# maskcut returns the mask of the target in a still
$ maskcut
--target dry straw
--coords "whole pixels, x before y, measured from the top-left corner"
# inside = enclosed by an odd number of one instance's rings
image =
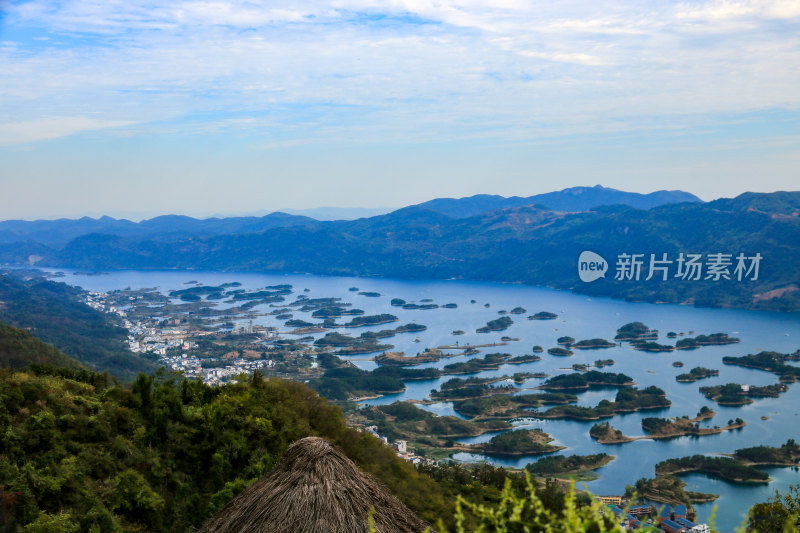
[[[426,530],[427,525],[372,477],[362,472],[349,458],[322,438],[308,437],[294,443],[270,473],[243,492],[203,526],[199,533],[367,533],[370,510],[372,508],[376,533],[420,533]]]

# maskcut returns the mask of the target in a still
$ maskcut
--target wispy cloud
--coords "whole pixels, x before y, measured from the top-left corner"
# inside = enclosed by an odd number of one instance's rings
[[[44,118],[23,122],[0,124],[0,144],[21,144],[57,138],[82,132],[112,128],[131,125],[133,122],[115,121],[108,121],[84,117],[76,117],[63,116]]]
[[[71,2],[32,0],[8,5],[0,49],[0,121],[7,124],[2,131],[45,122],[54,116],[96,117],[83,124],[152,124],[193,133],[226,128],[261,136],[264,143],[292,143],[327,135],[367,141],[422,137],[463,138],[486,135],[501,139],[536,139],[553,131],[620,128],[651,128],[653,122],[694,124],[692,117],[773,109],[800,110],[800,5],[796,1],[620,2],[614,4],[569,0],[562,2],[499,0],[494,1],[350,0],[291,2],[177,0],[173,2],[102,0]],[[45,133],[19,135],[30,142],[84,130],[74,117]],[[200,115],[209,115],[207,126],[197,124]],[[257,123],[269,123],[269,127],[255,128],[248,115]]]

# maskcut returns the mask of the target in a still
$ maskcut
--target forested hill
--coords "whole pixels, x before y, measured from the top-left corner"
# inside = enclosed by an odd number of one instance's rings
[[[0,521],[0,531],[24,531],[117,533],[128,531],[187,533],[195,530],[245,488],[268,473],[292,442],[308,436],[321,436],[331,441],[363,470],[373,475],[421,518],[435,524],[440,518],[451,524],[458,492],[481,504],[499,500],[499,489],[465,478],[464,484],[434,481],[397,456],[393,449],[371,435],[347,428],[340,411],[301,383],[261,378],[259,373],[243,383],[214,387],[173,374],[140,375],[131,387],[112,384],[104,374],[39,366],[20,373],[0,368]],[[499,486],[507,473],[498,469]]]
[[[765,194],[748,193],[735,198],[703,203],[678,203],[642,210],[621,206],[606,206],[579,213],[565,213],[533,206],[508,209],[457,219],[419,207],[405,208],[386,215],[352,221],[320,222],[316,224],[276,228],[258,233],[227,235],[171,241],[130,239],[117,236],[95,234],[77,238],[62,249],[40,254],[40,264],[91,270],[164,268],[261,271],[278,270],[323,274],[415,278],[457,278],[532,284],[633,300],[690,303],[699,305],[800,311],[800,272],[796,267],[800,259],[800,192]],[[699,280],[676,278],[678,254],[702,254],[702,261],[710,261],[709,254],[730,254],[727,278],[706,279],[706,269]],[[608,265],[606,276],[591,283],[581,282],[578,276],[578,257],[586,249],[600,254]],[[620,254],[641,254],[643,263],[639,279],[615,279],[615,265]],[[762,256],[757,280],[747,276],[739,282],[734,274],[736,255]],[[647,282],[650,253],[661,259],[665,253],[672,262],[666,282],[658,274]]]
[[[25,329],[43,341],[53,345],[65,354],[94,370],[105,371],[124,380],[130,381],[140,372],[155,371],[155,365],[129,351],[126,344],[127,330],[113,323],[112,316],[93,309],[84,303],[80,296],[82,290],[63,284],[36,278],[27,280],[0,273],[0,321],[17,328]],[[58,361],[50,361],[59,366]]]
[[[43,342],[25,331],[0,322],[0,368],[22,369],[32,364],[49,365],[71,369],[85,368],[75,360],[65,355],[53,346]]]

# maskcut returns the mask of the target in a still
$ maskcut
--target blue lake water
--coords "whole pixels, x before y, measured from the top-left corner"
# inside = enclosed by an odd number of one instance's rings
[[[614,416],[609,422],[628,436],[643,435],[640,422],[643,417],[693,416],[706,404],[719,414],[704,425],[725,425],[730,418],[742,417],[748,425],[743,429],[700,438],[687,437],[664,441],[643,440],[619,445],[600,445],[587,435],[592,422],[529,419],[516,422],[519,427],[541,428],[567,449],[559,453],[572,454],[610,453],[617,458],[598,471],[600,478],[586,484],[595,494],[618,494],[639,478],[654,476],[654,465],[663,459],[701,453],[730,453],[739,448],[760,445],[780,445],[790,438],[800,439],[800,386],[794,385],[778,399],[759,399],[745,407],[721,407],[705,399],[697,390],[701,386],[733,382],[755,385],[777,384],[777,377],[770,373],[721,364],[723,355],[739,356],[766,350],[793,352],[800,347],[800,314],[790,314],[638,303],[588,297],[560,291],[519,285],[455,281],[419,281],[284,274],[159,271],[121,271],[91,276],[69,273],[61,281],[98,291],[129,288],[158,287],[163,291],[185,288],[190,279],[209,286],[238,280],[246,290],[288,282],[296,293],[316,297],[339,297],[370,314],[389,313],[399,316],[399,324],[349,330],[352,334],[414,322],[428,326],[425,332],[403,334],[384,340],[409,356],[442,344],[483,344],[500,341],[502,335],[520,339],[502,347],[482,349],[482,353],[507,352],[517,355],[530,353],[532,346],[555,347],[557,337],[568,335],[578,340],[598,337],[612,339],[618,326],[638,320],[661,332],[660,342],[673,343],[664,337],[668,331],[704,334],[723,332],[742,339],[742,343],[666,353],[641,353],[625,345],[608,349],[576,351],[572,357],[555,357],[542,352],[541,361],[481,372],[479,376],[500,376],[517,372],[565,373],[576,363],[592,364],[596,359],[614,359],[616,364],[602,370],[629,374],[641,387],[655,385],[665,390],[673,405],[667,409]],[[767,485],[736,485],[694,474],[683,477],[691,490],[721,494],[717,502],[696,506],[700,520],[706,520],[715,504],[718,508],[716,523],[721,531],[734,531],[751,505],[792,484],[800,484],[800,472],[791,468],[769,469],[773,481]],[[408,383],[405,392],[364,402],[381,405],[399,400],[423,399],[450,376],[435,380]],[[522,315],[509,315],[515,322],[505,331],[477,335],[475,329],[519,305],[528,311]],[[456,303],[457,309],[409,310],[389,306],[390,298],[401,298],[411,303],[431,298],[435,304]],[[720,370],[719,376],[688,384],[676,383],[675,376],[699,365]],[[592,406],[603,399],[614,399],[615,389],[580,392],[578,405]],[[456,415],[450,403],[443,402],[423,407],[439,415]],[[494,464],[521,467],[536,458],[488,459]],[[557,320],[529,321],[524,318],[540,310],[558,313]],[[377,367],[368,354],[348,358],[364,370]],[[256,318],[255,323],[287,329],[273,316]],[[461,356],[414,368],[439,367],[475,356]],[[347,290],[351,287],[381,293],[380,298],[367,297]],[[542,379],[530,379],[519,387],[521,392],[541,384]],[[456,460],[481,460],[485,457],[457,454]],[[489,440],[491,434],[463,441],[468,443]],[[293,311],[294,317],[309,320],[310,314]],[[674,361],[683,361],[684,368],[672,367]],[[453,330],[464,330],[464,335],[452,336]],[[267,305],[254,310],[272,311]]]

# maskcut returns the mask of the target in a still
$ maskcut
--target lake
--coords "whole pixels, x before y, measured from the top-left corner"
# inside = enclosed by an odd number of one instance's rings
[[[700,425],[725,425],[729,419],[740,417],[748,424],[742,429],[699,438],[687,437],[664,441],[642,440],[619,445],[600,445],[587,434],[593,422],[530,419],[517,421],[518,427],[541,428],[567,449],[559,453],[581,455],[606,452],[617,458],[596,472],[601,476],[585,485],[595,494],[618,494],[639,478],[654,476],[654,465],[664,459],[702,453],[730,453],[739,448],[760,445],[780,445],[790,438],[800,440],[800,386],[795,385],[779,398],[758,399],[745,407],[720,407],[699,394],[698,387],[733,382],[754,385],[777,384],[777,376],[762,371],[721,364],[722,356],[740,356],[768,349],[785,353],[800,349],[800,314],[789,314],[626,302],[520,285],[460,281],[408,280],[316,276],[312,275],[182,271],[122,271],[94,276],[65,271],[66,277],[55,279],[95,291],[129,288],[159,287],[162,292],[185,288],[191,279],[208,286],[237,280],[245,290],[286,283],[310,297],[339,297],[370,314],[389,313],[399,316],[399,324],[414,322],[428,326],[425,332],[398,335],[385,341],[409,355],[444,344],[486,344],[507,336],[520,339],[505,346],[482,349],[482,353],[507,352],[517,355],[528,354],[534,344],[551,349],[559,336],[570,336],[578,340],[599,337],[613,340],[617,327],[638,320],[659,331],[662,343],[668,331],[683,332],[695,331],[694,335],[722,332],[741,339],[741,343],[723,346],[707,346],[696,350],[661,353],[638,352],[627,345],[606,349],[576,350],[572,357],[555,357],[542,352],[541,361],[481,372],[478,376],[498,376],[520,372],[566,373],[574,363],[592,364],[596,359],[614,359],[616,364],[602,370],[626,373],[641,387],[655,385],[665,390],[673,405],[669,409],[618,415],[608,421],[628,436],[643,435],[640,422],[643,417],[694,416],[705,404],[717,411],[716,417]],[[768,469],[773,481],[768,485],[735,485],[696,474],[682,476],[691,490],[721,494],[716,503],[696,505],[699,521],[706,521],[714,506],[719,506],[716,524],[721,531],[731,531],[740,524],[750,506],[793,484],[800,484],[800,473],[794,468]],[[435,380],[409,383],[405,392],[363,402],[373,404],[424,398],[452,375]],[[479,335],[475,330],[518,305],[526,309],[526,314],[510,315],[515,322],[505,331]],[[457,303],[456,309],[410,310],[389,306],[393,297],[416,303],[428,298],[437,304]],[[675,376],[697,366],[718,369],[721,375],[689,384],[676,383]],[[578,393],[579,405],[591,406],[603,399],[614,400],[615,388]],[[443,402],[422,407],[441,415],[455,415],[451,404]],[[490,459],[493,464],[520,467],[536,458]],[[348,358],[362,369],[377,367],[368,354]],[[535,321],[524,318],[541,310],[559,314],[556,320]],[[283,322],[271,317],[258,317],[254,323],[283,328]],[[471,358],[460,356],[413,368],[437,367]],[[351,287],[380,293],[381,297],[368,297],[349,291]],[[530,379],[519,387],[521,391],[540,385],[542,379]],[[486,458],[458,453],[456,460],[481,460]],[[488,441],[491,433],[462,442]],[[292,311],[295,318],[308,318],[308,314]],[[382,326],[346,331],[359,333]],[[674,361],[684,362],[683,368],[672,367]],[[464,335],[452,336],[453,330],[464,330]],[[272,310],[265,306],[254,310]]]

